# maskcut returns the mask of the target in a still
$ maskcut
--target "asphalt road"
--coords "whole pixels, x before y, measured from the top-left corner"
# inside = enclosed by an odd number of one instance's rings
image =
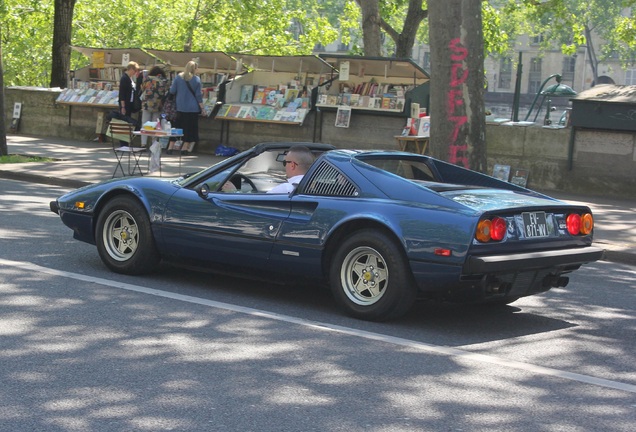
[[[402,320],[390,323],[370,323],[347,318],[338,312],[327,290],[194,272],[162,264],[152,276],[130,277],[109,273],[101,263],[95,247],[72,240],[72,234],[48,208],[48,202],[65,191],[60,188],[0,179],[0,431],[346,431],[633,431],[636,423],[636,268],[608,262],[593,263],[574,273],[567,287],[521,300],[504,309],[421,303]]]

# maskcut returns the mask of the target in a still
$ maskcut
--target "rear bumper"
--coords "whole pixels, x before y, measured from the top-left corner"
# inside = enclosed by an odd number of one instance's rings
[[[596,261],[602,258],[605,250],[592,246],[582,248],[513,254],[482,256],[471,256],[464,265],[462,273],[466,275],[476,274],[510,272],[526,271],[533,269],[543,269],[572,266],[576,268],[583,264]]]

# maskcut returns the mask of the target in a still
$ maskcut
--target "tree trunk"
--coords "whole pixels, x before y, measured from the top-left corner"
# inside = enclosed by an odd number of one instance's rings
[[[55,0],[54,5],[55,5],[53,30],[52,57],[52,65],[50,87],[67,88],[67,79],[70,68],[71,42],[72,30],[73,13],[76,0]]]
[[[588,26],[585,26],[585,35],[587,42],[587,48],[590,64],[592,70],[593,80],[594,85],[598,84],[598,62],[593,43],[592,33]]]
[[[418,30],[421,23],[428,15],[428,11],[422,9],[422,0],[410,0],[409,5],[401,33],[397,33],[383,18],[381,22],[381,27],[393,40],[395,44],[395,56],[399,58],[411,58],[412,52]]]
[[[379,10],[379,0],[356,0],[361,10],[364,51],[365,56],[374,57],[382,56],[382,48],[380,28],[381,20]]]
[[[200,18],[201,4],[201,0],[198,0],[196,8],[194,14],[190,23],[187,30],[186,39],[184,43],[184,49],[183,47],[184,52],[192,52],[193,41],[193,37],[194,31],[197,26],[198,22]]]
[[[4,96],[4,75],[2,59],[2,26],[0,26],[0,115],[0,156],[8,155],[8,149],[6,137],[6,129],[5,112],[4,105],[5,107]]]
[[[485,136],[484,79],[484,52],[481,7],[481,3],[473,0],[447,0],[429,2],[428,12],[431,53],[431,97],[430,101],[431,129],[430,147],[433,156],[481,172],[487,172]]]

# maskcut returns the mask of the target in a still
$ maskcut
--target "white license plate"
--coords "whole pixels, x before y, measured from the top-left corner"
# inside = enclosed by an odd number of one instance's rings
[[[533,238],[546,237],[548,236],[548,232],[545,212],[526,212],[522,214],[524,225],[524,232],[526,238]]]

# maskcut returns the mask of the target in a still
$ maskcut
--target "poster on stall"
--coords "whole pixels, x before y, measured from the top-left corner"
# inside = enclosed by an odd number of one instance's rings
[[[350,69],[350,65],[349,61],[344,61],[339,63],[339,80],[341,81],[345,81],[349,80]]]
[[[92,67],[95,68],[104,68],[105,64],[105,56],[103,51],[94,51],[92,54]]]
[[[335,127],[349,128],[351,113],[351,108],[347,106],[339,106],[337,111],[336,118]]]
[[[22,103],[20,102],[15,102],[14,105],[13,112],[13,116],[10,125],[10,132],[12,133],[16,133],[18,129],[20,120]]]

